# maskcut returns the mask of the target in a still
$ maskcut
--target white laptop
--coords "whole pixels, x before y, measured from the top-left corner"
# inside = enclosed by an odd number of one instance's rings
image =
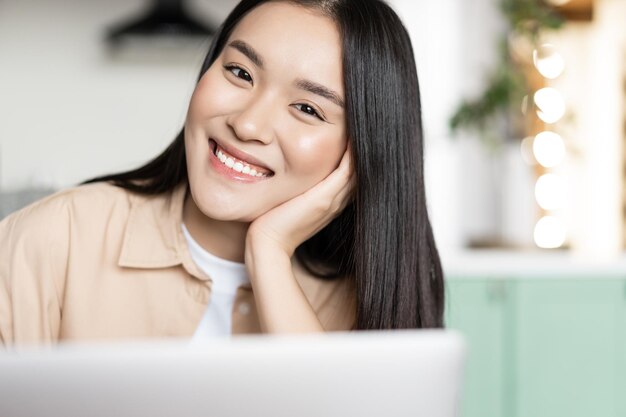
[[[23,349],[16,353],[0,351],[0,416],[5,417],[175,417],[422,417],[456,417],[459,406],[466,347],[461,335],[451,330],[404,330],[388,332],[358,332],[300,336],[242,336],[199,344],[178,341],[144,342],[100,345],[96,344],[66,345],[47,350]]]

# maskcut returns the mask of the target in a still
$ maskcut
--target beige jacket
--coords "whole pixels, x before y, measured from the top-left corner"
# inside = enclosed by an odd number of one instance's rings
[[[62,191],[37,202],[11,215],[0,222],[0,344],[50,344],[60,340],[126,339],[176,337],[192,337],[211,298],[211,280],[192,261],[181,229],[183,204],[187,190],[187,186],[180,186],[169,195],[150,197],[139,195],[106,183],[96,183]],[[325,281],[309,275],[294,261],[294,274],[326,330],[348,330],[354,322],[353,296],[345,280]],[[236,295],[232,316],[232,334],[261,332],[251,287],[240,287]]]

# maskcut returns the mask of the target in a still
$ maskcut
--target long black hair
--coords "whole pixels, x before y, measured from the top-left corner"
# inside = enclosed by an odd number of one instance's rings
[[[423,142],[419,88],[411,41],[405,28],[395,12],[381,0],[282,0],[316,10],[336,21],[342,37],[346,124],[357,182],[354,198],[344,211],[326,227],[297,248],[295,255],[308,270],[323,279],[352,279],[356,297],[356,319],[354,330],[443,327],[444,293],[443,274],[426,207],[423,171]],[[126,172],[94,178],[84,183],[107,181],[134,192],[151,195],[171,192],[177,185],[188,182],[183,129],[165,151],[142,167]],[[228,16],[216,34],[201,68],[199,80],[219,55],[237,23],[252,9],[269,0],[242,0]]]

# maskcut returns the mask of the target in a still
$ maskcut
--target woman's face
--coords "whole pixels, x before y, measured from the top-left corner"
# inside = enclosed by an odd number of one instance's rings
[[[259,6],[246,15],[235,28],[220,55],[199,81],[192,96],[184,129],[189,181],[193,199],[200,210],[211,219],[249,222],[272,208],[304,192],[322,180],[336,168],[346,148],[341,40],[335,22],[318,13],[286,2],[269,2]]]

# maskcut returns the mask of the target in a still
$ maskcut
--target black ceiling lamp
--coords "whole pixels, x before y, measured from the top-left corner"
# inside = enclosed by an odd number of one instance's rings
[[[183,0],[153,0],[152,6],[145,16],[116,25],[107,31],[106,39],[110,46],[116,47],[120,46],[130,39],[166,38],[183,40],[188,39],[206,38],[214,35],[216,29],[197,20],[189,15]]]

